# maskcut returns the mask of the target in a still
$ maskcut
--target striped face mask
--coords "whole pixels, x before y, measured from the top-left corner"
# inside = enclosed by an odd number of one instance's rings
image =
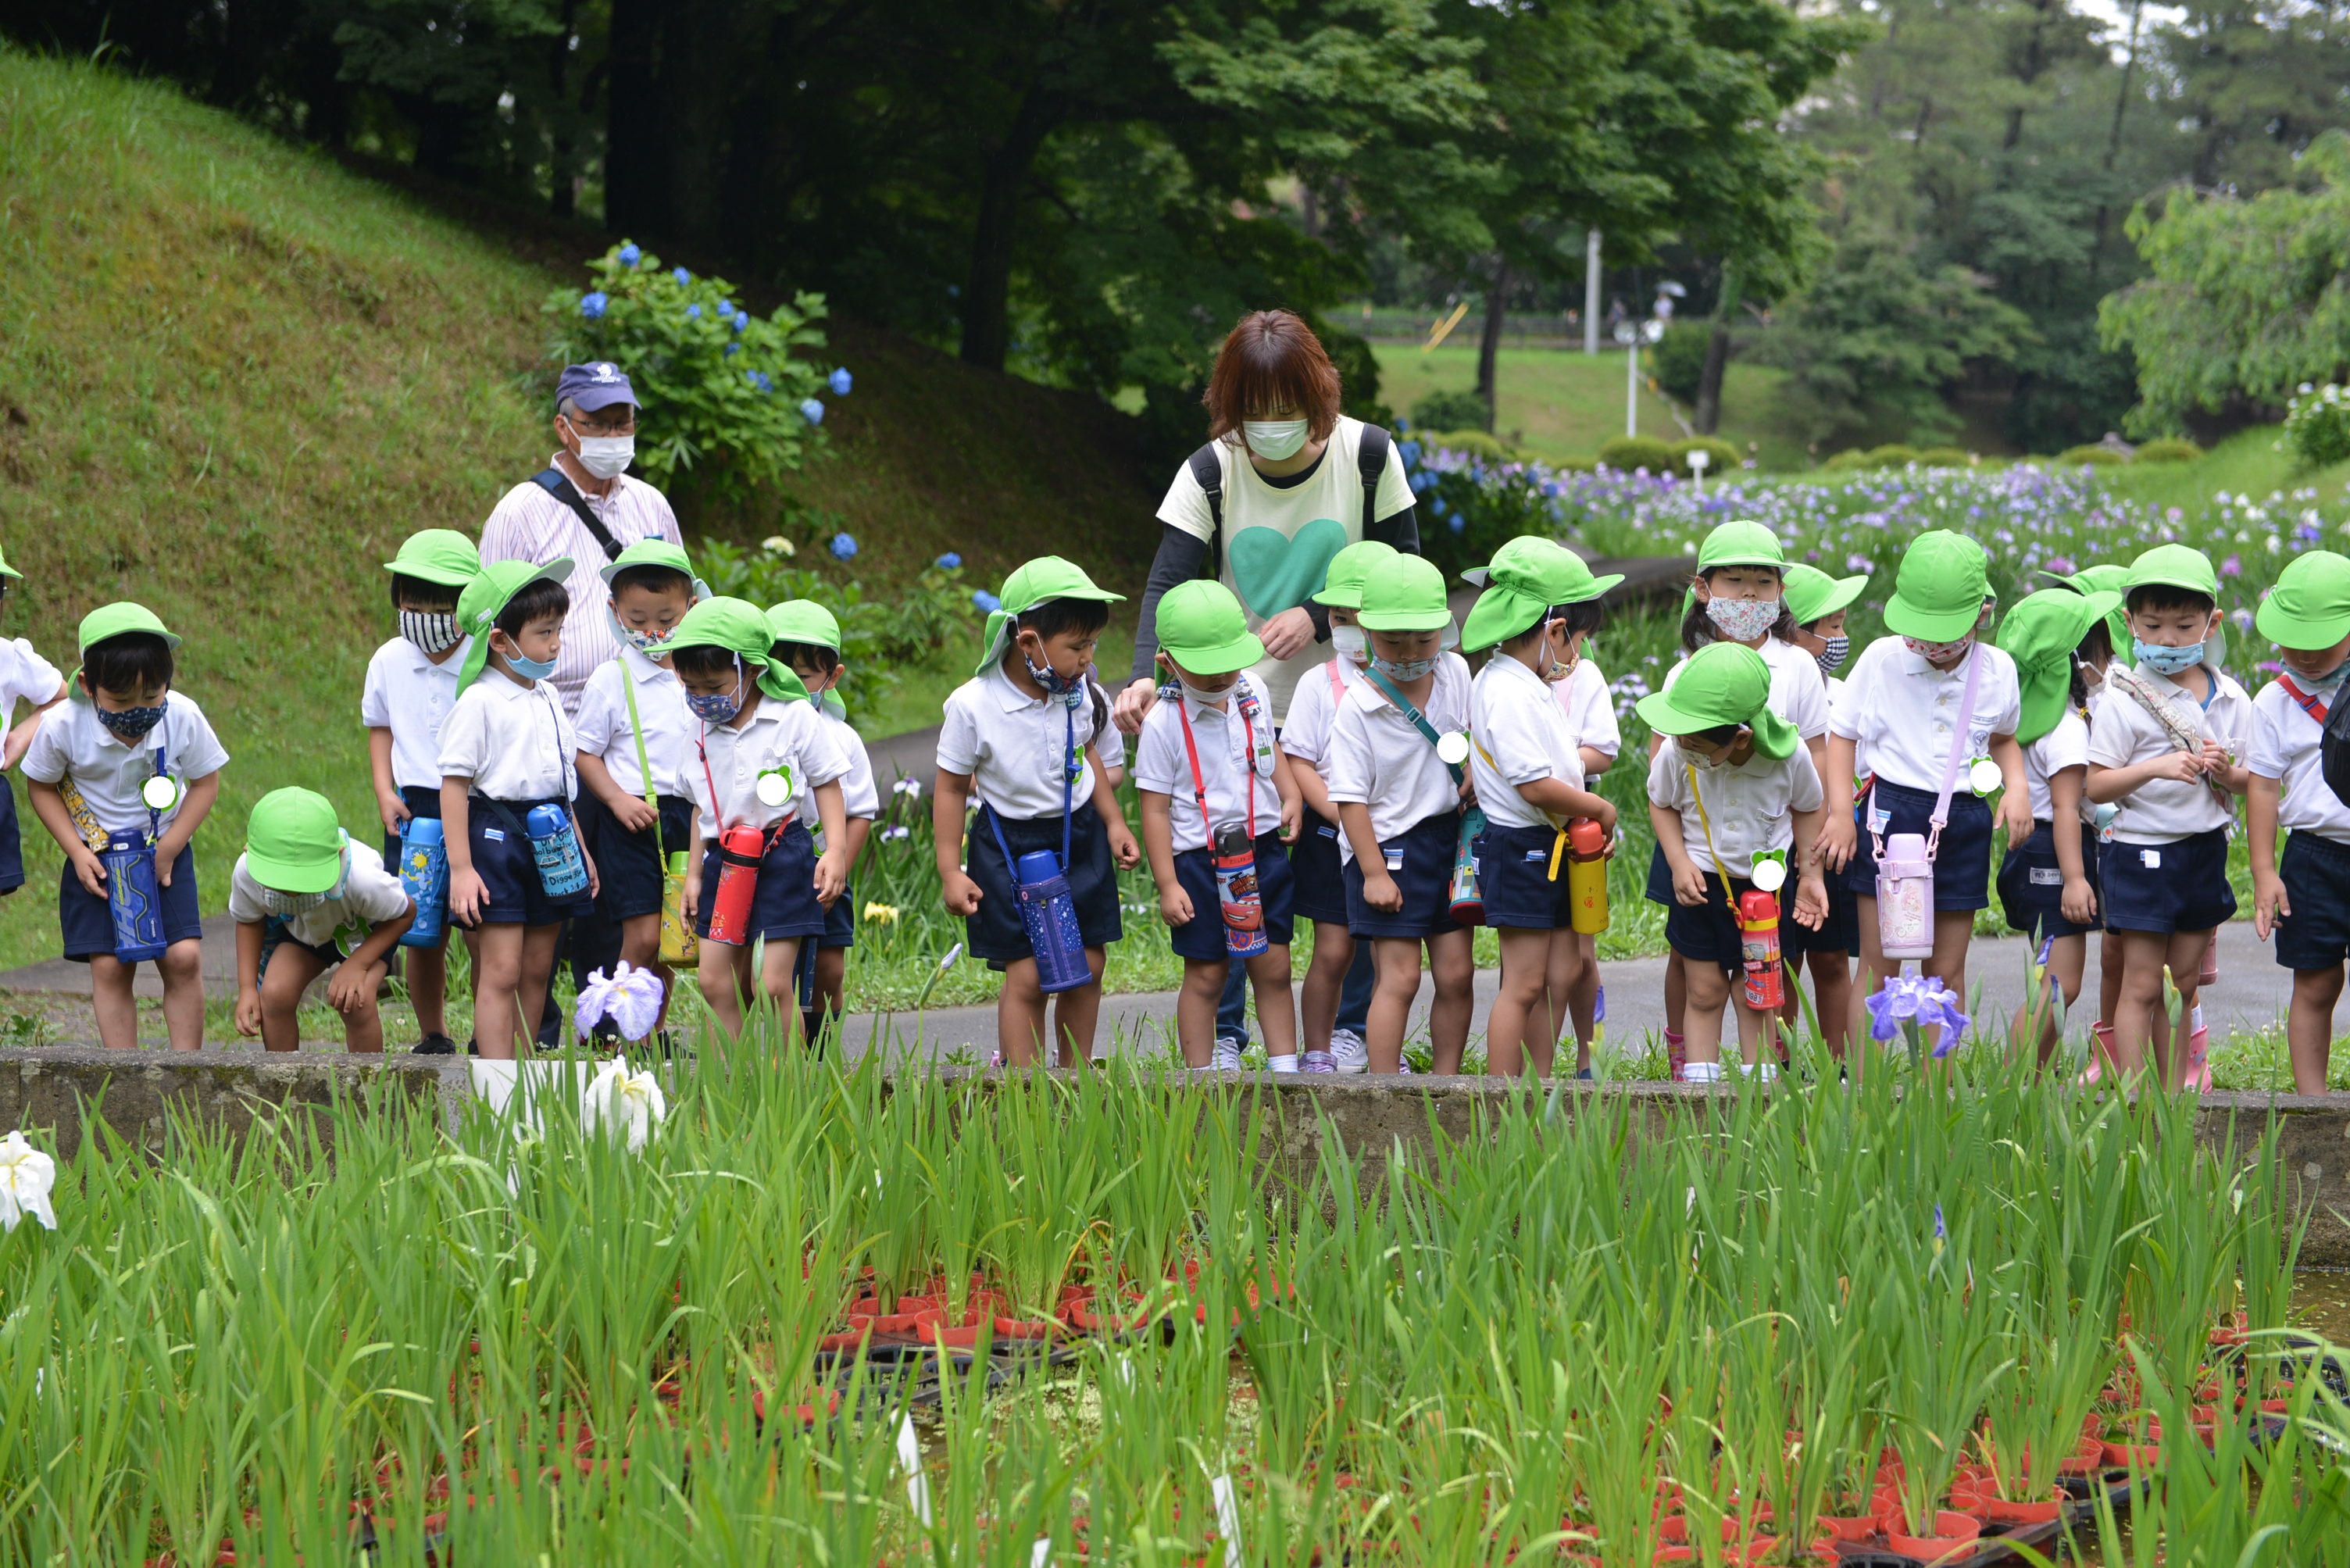
[[[428,655],[442,652],[461,640],[463,636],[454,613],[417,611],[402,609],[398,612],[400,629],[402,637]]]

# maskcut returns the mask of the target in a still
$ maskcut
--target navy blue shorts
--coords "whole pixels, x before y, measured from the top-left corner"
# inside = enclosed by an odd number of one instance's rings
[[[1731,902],[1752,887],[1750,881],[1733,877],[1725,894],[1723,880],[1717,873],[1706,872],[1707,901],[1695,909],[1675,902],[1669,906],[1665,934],[1669,948],[1687,961],[1712,963],[1732,975],[1743,972],[1742,938]],[[1797,942],[1814,935],[1793,919],[1793,897],[1783,888],[1780,935],[1783,961],[1792,961]]]
[[[1489,824],[1473,844],[1487,926],[1548,930],[1565,929],[1572,925],[1565,854],[1553,857],[1558,834],[1549,826],[1505,827]],[[1549,875],[1555,864],[1559,874],[1554,881]]]
[[[1171,931],[1171,946],[1178,956],[1197,961],[1222,961],[1229,956],[1211,850],[1203,848],[1176,852],[1174,860],[1180,884],[1192,900],[1194,919]],[[1267,940],[1272,945],[1285,946],[1294,939],[1295,878],[1286,848],[1275,832],[1258,836],[1253,849]]]
[[[441,820],[442,816],[442,799],[439,789],[416,786],[400,786],[399,793],[411,818]],[[401,863],[402,843],[399,833],[386,832],[383,842],[383,858],[386,868],[397,876]]]
[[[2278,867],[2293,914],[2275,924],[2275,953],[2278,963],[2293,970],[2339,970],[2350,957],[2350,846],[2308,832],[2295,831],[2289,836]]]
[[[324,944],[308,943],[292,937],[286,921],[280,917],[269,916],[263,922],[263,940],[256,981],[265,978],[273,955],[281,948],[288,946],[308,951],[325,966],[330,967],[342,961],[346,955],[336,941],[330,940]]]
[[[64,958],[83,962],[97,955],[111,956],[115,950],[114,927],[108,899],[85,890],[69,860],[60,868],[59,915]],[[164,935],[168,943],[202,939],[197,881],[191,846],[182,849],[173,863],[172,884],[160,888]]]
[[[855,946],[856,909],[853,882],[844,883],[842,894],[827,911],[826,924],[817,944],[821,949],[847,949]]]
[[[1990,806],[1981,798],[1964,791],[1953,794],[1949,820],[1939,836],[1934,862],[1935,909],[1940,912],[1970,912],[1989,907],[1992,821]],[[1877,782],[1873,792],[1876,809],[1887,813],[1890,820],[1877,830],[1887,841],[1896,834],[1929,836],[1937,794]],[[1871,792],[1864,791],[1855,805],[1858,827],[1855,852],[1843,877],[1846,887],[1856,897],[1876,898],[1877,860],[1868,824]]]
[[[13,892],[24,884],[26,877],[22,858],[21,837],[18,816],[12,788],[4,776],[0,776],[0,897]]]
[[[1293,917],[1341,925],[1348,920],[1347,895],[1339,846],[1344,828],[1307,808],[1303,811],[1301,830],[1296,843],[1288,848],[1294,890]]]
[[[825,929],[826,912],[815,891],[814,874],[816,857],[811,831],[796,819],[775,836],[764,854],[754,884],[745,943],[762,938],[776,940],[816,936]],[[706,940],[723,865],[717,839],[706,840],[701,895],[696,918],[696,933]]]
[[[524,826],[529,810],[540,804],[564,805],[556,801],[503,803],[504,811],[482,795],[469,797],[469,835],[473,867],[485,888],[486,900],[481,916],[468,929],[494,924],[516,924],[534,929],[552,926],[592,913],[593,904],[586,891],[561,902],[548,898]]]
[[[995,838],[999,827],[1014,857],[1043,849],[1057,857],[1062,850],[1064,821],[1059,815],[1032,819],[997,817],[992,806],[983,806],[967,833],[966,873],[978,884],[983,895],[978,911],[966,920],[970,951],[998,971],[1012,961],[1033,959],[1034,953],[1021,915],[1014,873]],[[1066,868],[1081,937],[1087,948],[1105,948],[1123,935],[1118,878],[1105,826],[1093,804],[1076,805],[1068,820],[1070,862]]]
[[[2227,833],[2221,827],[2160,845],[2142,845],[2116,840],[2101,845],[2099,876],[2106,929],[2167,934],[2209,930],[2232,918],[2239,907],[2227,877]],[[2159,857],[2157,865],[2145,864],[2149,853]]]
[[[614,923],[661,912],[664,874],[660,851],[664,846],[672,853],[691,851],[693,802],[689,798],[668,795],[656,796],[660,816],[660,839],[650,828],[632,833],[624,829],[607,805],[591,794],[584,794],[576,805],[580,828],[598,871],[599,888],[594,905],[599,918]]]
[[[2036,823],[2033,834],[2021,845],[2009,849],[2002,861],[1996,884],[2009,929],[2038,940],[2043,937],[2067,937],[2104,929],[2100,919],[2083,924],[2071,921],[2062,913],[2063,877],[2055,852],[2053,825],[2045,820]],[[2098,846],[2095,829],[2085,823],[2080,827],[2084,872],[2095,891],[2098,883]]]
[[[1451,916],[1451,887],[1460,833],[1460,812],[1449,811],[1422,819],[1398,836],[1383,841],[1388,873],[1398,882],[1402,897],[1401,909],[1393,912],[1373,909],[1363,898],[1363,872],[1358,862],[1348,861],[1344,875],[1350,931],[1358,938],[1421,940],[1463,929]]]

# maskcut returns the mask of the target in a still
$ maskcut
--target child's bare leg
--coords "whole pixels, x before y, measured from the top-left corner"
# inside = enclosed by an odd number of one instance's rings
[[[1850,1038],[1852,993],[1851,955],[1846,951],[1811,950],[1804,959],[1814,985],[1816,1022],[1827,1050],[1839,1062],[1845,1057]],[[1801,976],[1791,976],[1790,992],[1783,1018],[1791,1032],[1801,1021],[1801,1003],[1795,993]]]
[[[1686,990],[1682,1016],[1687,1060],[1691,1064],[1718,1064],[1720,1060],[1723,1012],[1730,999],[1731,983],[1729,975],[1714,962],[1685,962]]]
[[[1541,928],[1497,927],[1500,950],[1500,977],[1497,993],[1487,1016],[1487,1073],[1513,1077],[1523,1073],[1530,1050],[1540,1032],[1539,1019],[1548,1016],[1544,1003],[1549,977],[1549,950],[1552,932]]]
[[[2016,1011],[2012,1026],[2012,1038],[2020,1043],[2033,1033],[2031,1018],[2035,1010],[2041,1016],[2036,1060],[2044,1067],[2061,1041],[2063,1018],[2080,995],[2085,963],[2086,938],[2079,933],[2054,939],[2051,944],[2045,989],[2036,981]]]
[[[1571,1018],[1577,1044],[1575,1070],[1579,1073],[1591,1069],[1591,1047],[1596,1035],[1597,998],[1602,981],[1596,961],[1596,944],[1594,933],[1573,933],[1581,957],[1574,980],[1565,998],[1565,1010]],[[1559,1000],[1554,992],[1554,1004]]]
[[[1568,1000],[1578,986],[1585,965],[1582,936],[1565,928],[1549,932],[1545,982],[1527,1025],[1526,1054],[1529,1069],[1537,1077],[1549,1077],[1555,1073],[1556,1048],[1567,1025],[1569,1014]]]
[[[132,987],[137,966],[121,962],[109,953],[93,954],[89,961],[93,1005],[101,1044],[109,1049],[132,1050],[139,1044],[136,1001]]]
[[[1292,982],[1292,966],[1290,944],[1269,944],[1266,950],[1245,961],[1254,997],[1260,1031],[1268,1056],[1293,1056],[1298,1053],[1296,1008]]]
[[[1866,998],[1879,992],[1886,978],[1898,971],[1898,965],[1884,957],[1877,920],[1877,902],[1873,896],[1856,895],[1856,920],[1860,934],[1860,960],[1850,990],[1846,1013],[1847,1041],[1864,1046],[1869,1041],[1865,1021]],[[1856,1077],[1867,1060],[1867,1050],[1855,1050],[1847,1058],[1847,1070]]]
[[[2295,971],[2287,1025],[2288,1047],[2297,1093],[2322,1094],[2328,1092],[2327,1073],[2333,1028],[2333,1012],[2345,987],[2345,971],[2338,965],[2329,969]]]
[[[744,949],[705,937],[699,942],[697,970],[699,986],[714,1020],[728,1037],[739,1037],[744,1023],[736,964],[744,958]],[[479,962],[477,959],[477,992],[479,988]]]
[[[265,1051],[291,1052],[298,1049],[298,1004],[307,987],[322,972],[326,965],[309,950],[287,941],[271,950],[267,969],[261,978],[262,1038]]]
[[[813,985],[819,1021],[837,1020],[845,1012],[845,975],[847,949],[837,947],[820,947],[816,957]]]
[[[191,938],[171,943],[156,964],[164,989],[163,1008],[171,1047],[177,1052],[200,1050],[203,1040],[204,1002],[201,968],[201,940]]]
[[[1057,993],[1054,1002],[1053,1016],[1054,1037],[1059,1044],[1059,1064],[1066,1069],[1089,1064],[1102,997],[1102,978],[1106,971],[1107,949],[1090,946],[1085,950],[1092,980],[1090,984]]]
[[[1022,1066],[1035,1064],[1043,1058],[1046,1026],[1045,1000],[1040,987],[1035,960],[1028,958],[1012,961],[1006,964],[998,1002],[999,1043],[1003,1059],[1007,1065]]]
[[[800,1033],[800,1014],[797,1003],[796,974],[801,942],[815,940],[813,936],[806,938],[770,938],[766,940],[759,980],[760,1001],[774,1008],[789,1038]]]
[[[1963,1012],[1967,1004],[1967,959],[1974,916],[1969,911],[1935,910],[1933,918],[1933,951],[1923,969],[1928,976],[1938,980],[1957,997],[1960,1009]],[[1935,1049],[1940,1044],[1939,1029],[1928,1045]]]
[[[520,1024],[520,992],[524,963],[525,929],[516,923],[487,924],[477,929],[474,949],[475,1009],[474,1038],[484,1060],[512,1061],[516,1060],[516,1031]]]
[[[1205,961],[1187,958],[1177,1003],[1178,1043],[1187,1067],[1207,1067],[1212,1060],[1215,1021],[1229,968],[1229,961]]]
[[[538,1020],[544,1018],[558,947],[564,928],[559,925],[551,925],[520,928],[522,935],[517,996],[523,1018],[533,1022],[523,1030],[523,1040],[536,1040]]]
[[[1669,951],[1664,985],[1664,1022],[1667,1032],[1686,1035],[1689,1031],[1686,1015],[1690,984],[1687,962],[1679,951]]]
[[[1430,1013],[1433,1073],[1443,1075],[1459,1073],[1473,1010],[1474,956],[1472,933],[1465,929],[1440,933],[1427,940],[1430,971],[1435,989]]]
[[[446,1035],[445,1001],[447,964],[444,932],[443,945],[432,948],[401,948],[408,994],[421,1036]]]
[[[2194,1027],[2191,1015],[2199,1000],[2201,967],[2210,945],[2210,929],[2171,933],[2164,941],[2165,962],[2178,994],[2178,1010],[2183,1022],[2177,1031],[2166,1030],[2155,1039],[2156,1059],[2165,1088],[2176,1090],[2183,1086],[2189,1051],[2189,1035]],[[2168,1022],[2168,1009],[2161,1004],[2158,979],[2155,1012]]]
[[[2154,1043],[2154,1021],[2162,1012],[2162,984],[2168,938],[2165,933],[2126,931],[2117,933],[2122,940],[2122,975],[2113,1029],[2114,1066],[2126,1075],[2146,1069]]]
[[[1346,977],[1354,956],[1354,938],[1340,921],[1316,921],[1313,923],[1313,944],[1308,973],[1299,988],[1299,1003],[1302,1019],[1302,1043],[1305,1050],[1327,1052]]]
[[[1742,1060],[1750,1070],[1767,1059],[1775,1061],[1775,1051],[1765,1056],[1766,1026],[1776,1022],[1776,1013],[1755,1009],[1746,1003],[1741,986],[1733,988],[1732,994]]]
[[[655,961],[659,950],[660,917],[658,912],[629,917],[621,922],[620,961],[635,968],[648,968]]]
[[[1420,943],[1412,938],[1372,938],[1377,973],[1376,984],[1366,1024],[1366,1044],[1371,1073],[1393,1074],[1399,1071],[1402,1057],[1402,1045],[1409,1011],[1419,990],[1420,971]]]

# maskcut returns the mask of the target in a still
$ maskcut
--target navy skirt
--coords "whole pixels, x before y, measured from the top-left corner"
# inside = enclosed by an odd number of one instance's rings
[[[983,893],[978,911],[966,920],[970,951],[994,970],[1035,956],[1020,912],[1014,872],[996,840],[999,828],[1014,857],[1042,849],[1058,857],[1063,847],[1063,818],[1058,815],[1028,820],[996,816],[992,806],[982,805],[967,836],[966,871]],[[1070,848],[1066,872],[1083,943],[1088,948],[1105,948],[1123,936],[1118,879],[1105,826],[1096,807],[1088,801],[1075,807],[1068,820]]]
[[[766,847],[758,869],[744,941],[764,938],[777,940],[816,936],[825,929],[826,911],[816,892],[813,876],[816,859],[812,833],[804,824],[795,821],[784,828]],[[723,865],[717,839],[705,841],[702,885],[695,926],[699,937],[709,940],[711,917]]]
[[[1426,818],[1382,844],[1388,875],[1398,882],[1403,898],[1399,910],[1375,910],[1363,897],[1363,872],[1358,861],[1349,861],[1345,869],[1349,929],[1357,938],[1420,940],[1464,929],[1450,916],[1451,876],[1457,855],[1461,816],[1459,811],[1447,811]]]

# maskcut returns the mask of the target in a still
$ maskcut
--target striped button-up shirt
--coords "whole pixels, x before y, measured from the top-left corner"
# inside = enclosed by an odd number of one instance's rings
[[[543,563],[567,556],[575,563],[566,586],[572,599],[552,680],[567,711],[575,715],[588,676],[619,650],[607,610],[608,591],[599,575],[608,560],[575,511],[533,481],[524,481],[504,495],[484,525],[479,548],[484,564],[510,559]],[[601,497],[581,489],[582,495],[621,549],[648,538],[682,544],[679,525],[668,500],[654,487],[624,474]],[[551,458],[549,466],[564,468]]]

